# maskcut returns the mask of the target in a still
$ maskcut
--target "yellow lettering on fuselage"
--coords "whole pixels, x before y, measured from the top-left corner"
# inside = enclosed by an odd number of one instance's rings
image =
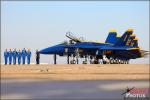
[[[127,35],[126,35],[124,39],[124,41],[126,41]]]
[[[113,52],[110,50],[106,50],[105,49],[104,54],[111,54]]]
[[[131,43],[131,39],[128,39],[128,40],[126,44],[127,45],[129,45]]]
[[[134,44],[134,42],[132,42],[131,45],[132,47]]]

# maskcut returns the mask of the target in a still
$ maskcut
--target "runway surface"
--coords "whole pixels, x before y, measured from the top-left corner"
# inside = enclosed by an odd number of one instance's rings
[[[60,100],[83,100],[81,99],[88,100],[96,100],[107,99],[122,100],[124,99],[124,95],[121,95],[125,90],[127,87],[144,88],[149,88],[149,81],[147,80],[86,80],[88,81],[80,80],[69,81],[65,80],[66,81],[60,80],[56,80],[36,79],[1,79],[1,99],[41,99]]]

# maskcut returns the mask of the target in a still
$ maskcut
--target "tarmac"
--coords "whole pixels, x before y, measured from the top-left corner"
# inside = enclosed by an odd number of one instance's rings
[[[124,100],[125,95],[120,95],[125,92],[128,86],[130,88],[135,87],[135,89],[148,89],[149,87],[149,81],[147,80],[76,80],[72,81],[62,80],[54,80],[36,79],[2,79],[1,84],[1,99],[26,99],[31,99],[38,100],[36,99],[60,100]],[[138,98],[140,99],[135,99],[138,100],[145,100],[144,98]],[[149,100],[148,98],[148,94],[145,95],[147,95],[146,100]]]
[[[34,65],[1,65],[1,99],[35,99],[62,100],[123,100],[125,99],[125,95],[120,95],[125,92],[126,92],[127,87],[130,88],[135,87],[135,89],[149,89],[149,64],[126,64],[120,65],[116,64],[106,65],[95,65],[97,64],[91,65],[81,65],[83,64],[75,65],[52,65],[44,64],[38,65],[32,64]],[[150,95],[146,94],[146,98],[142,98],[142,100],[149,100],[149,96]]]

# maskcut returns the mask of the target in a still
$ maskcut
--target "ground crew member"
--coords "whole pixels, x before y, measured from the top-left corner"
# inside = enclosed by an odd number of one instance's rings
[[[11,65],[12,59],[12,52],[10,48],[9,55],[9,65]]]
[[[27,54],[27,63],[30,64],[31,53],[30,49],[28,49]]]
[[[5,65],[7,65],[7,61],[9,56],[9,54],[7,50],[7,48],[4,53]]]
[[[18,63],[20,66],[21,60],[21,54],[22,56],[20,49],[19,50],[17,55],[18,59]]]
[[[17,52],[15,48],[13,52],[12,51],[13,61],[14,66],[16,63]]]
[[[39,64],[40,63],[39,58],[40,60],[40,55],[37,49],[36,52],[36,64]]]
[[[27,53],[25,49],[25,47],[22,51],[22,64],[26,64],[25,63]]]

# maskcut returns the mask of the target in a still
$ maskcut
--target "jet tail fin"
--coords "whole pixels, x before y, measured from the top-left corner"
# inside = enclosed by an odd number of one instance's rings
[[[118,40],[115,44],[114,46],[126,46],[130,45],[131,39],[129,39],[133,32],[133,30],[132,29],[128,29]]]
[[[130,40],[128,44],[131,46],[133,46],[133,43],[135,39],[136,35],[135,34],[131,34],[133,35],[130,35],[129,40]]]
[[[117,37],[117,32],[114,30],[110,30],[109,34],[108,35],[106,41],[105,39],[105,43],[109,43],[114,44],[117,42],[120,37],[118,35]]]

